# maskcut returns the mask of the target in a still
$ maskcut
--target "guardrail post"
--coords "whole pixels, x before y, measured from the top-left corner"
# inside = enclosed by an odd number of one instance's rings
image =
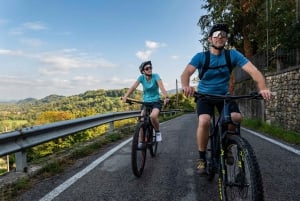
[[[16,163],[16,172],[27,172],[27,162],[26,151],[19,151],[21,152],[17,152],[15,153]]]
[[[114,130],[114,121],[113,121],[109,123],[109,133],[112,133]]]

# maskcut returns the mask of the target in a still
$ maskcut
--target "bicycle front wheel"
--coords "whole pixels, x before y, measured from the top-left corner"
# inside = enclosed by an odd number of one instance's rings
[[[153,127],[151,126],[149,126],[148,131],[148,133],[147,133],[149,136],[150,141],[149,144],[150,155],[153,157],[155,157],[157,152],[158,144],[158,142],[156,140],[155,131]]]
[[[143,122],[139,122],[137,125],[133,138],[132,143],[131,162],[132,166],[132,170],[134,174],[136,177],[140,177],[142,174],[145,166],[146,158],[147,146],[145,138],[146,134],[146,129]]]
[[[206,154],[207,166],[207,170],[208,180],[211,181],[214,179],[215,175],[218,171],[217,171],[219,166],[218,166],[219,164],[217,154],[218,156],[217,149],[218,151],[217,137],[215,134],[214,120],[211,120],[209,137],[207,147]]]
[[[225,171],[225,176],[219,175],[219,184],[221,192],[220,193],[220,200],[241,201],[264,201],[262,179],[258,163],[256,157],[252,148],[248,141],[240,136],[234,135],[230,135],[232,136],[227,136],[227,140],[224,151],[225,153],[225,161],[224,165]]]

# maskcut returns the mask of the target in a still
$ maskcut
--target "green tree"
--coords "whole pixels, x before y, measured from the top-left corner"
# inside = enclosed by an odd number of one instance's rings
[[[295,4],[296,0],[278,0],[274,1],[270,0],[239,0],[241,1],[231,0],[222,1],[216,0],[207,0],[205,5],[201,6],[206,10],[208,14],[201,16],[198,22],[198,24],[203,32],[205,37],[201,41],[206,48],[208,45],[206,40],[207,38],[207,33],[210,26],[214,23],[228,23],[231,35],[228,41],[229,46],[234,47],[244,53],[246,57],[250,58],[255,53],[259,51],[261,52],[266,51],[267,27],[269,30],[269,40],[273,49],[280,45],[288,44],[291,38],[287,38],[292,29],[298,28],[295,22]],[[267,10],[267,5],[268,1],[270,4],[270,10]]]

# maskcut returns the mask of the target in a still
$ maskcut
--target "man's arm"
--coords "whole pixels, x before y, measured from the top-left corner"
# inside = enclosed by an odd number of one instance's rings
[[[260,94],[262,95],[264,99],[269,100],[271,99],[271,93],[266,84],[265,79],[261,72],[249,61],[241,68],[248,73],[257,84],[258,89]]]
[[[188,64],[183,72],[181,76],[181,83],[184,95],[188,97],[193,95],[194,93],[194,88],[192,87],[190,87],[190,79],[191,75],[195,72],[196,68],[193,66],[189,64]]]

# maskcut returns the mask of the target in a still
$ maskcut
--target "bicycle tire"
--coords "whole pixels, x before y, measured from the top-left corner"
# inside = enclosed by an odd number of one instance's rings
[[[153,127],[151,126],[149,126],[148,131],[149,138],[150,140],[149,145],[150,155],[153,157],[155,157],[157,153],[158,146],[158,142],[156,141],[156,137],[153,137],[153,133],[155,133],[155,131]]]
[[[238,135],[231,135],[227,137],[224,149],[225,153],[225,182],[223,179],[222,174],[219,174],[219,190],[220,200],[225,201],[229,200],[258,201],[264,201],[263,188],[263,184],[261,175],[258,163],[254,152],[251,146],[247,140]]]
[[[206,154],[207,166],[207,178],[210,182],[211,181],[214,179],[216,172],[217,162],[214,157],[216,153],[213,153],[216,148],[215,136],[213,134],[215,128],[214,127],[213,121],[211,121],[210,126],[210,134],[208,141]]]
[[[132,170],[134,174],[136,177],[140,177],[142,174],[145,166],[146,160],[147,144],[146,146],[146,143],[144,148],[140,148],[139,149],[138,144],[141,140],[145,143],[145,135],[146,129],[144,125],[144,122],[139,122],[136,127],[132,142],[131,162],[132,166]]]

